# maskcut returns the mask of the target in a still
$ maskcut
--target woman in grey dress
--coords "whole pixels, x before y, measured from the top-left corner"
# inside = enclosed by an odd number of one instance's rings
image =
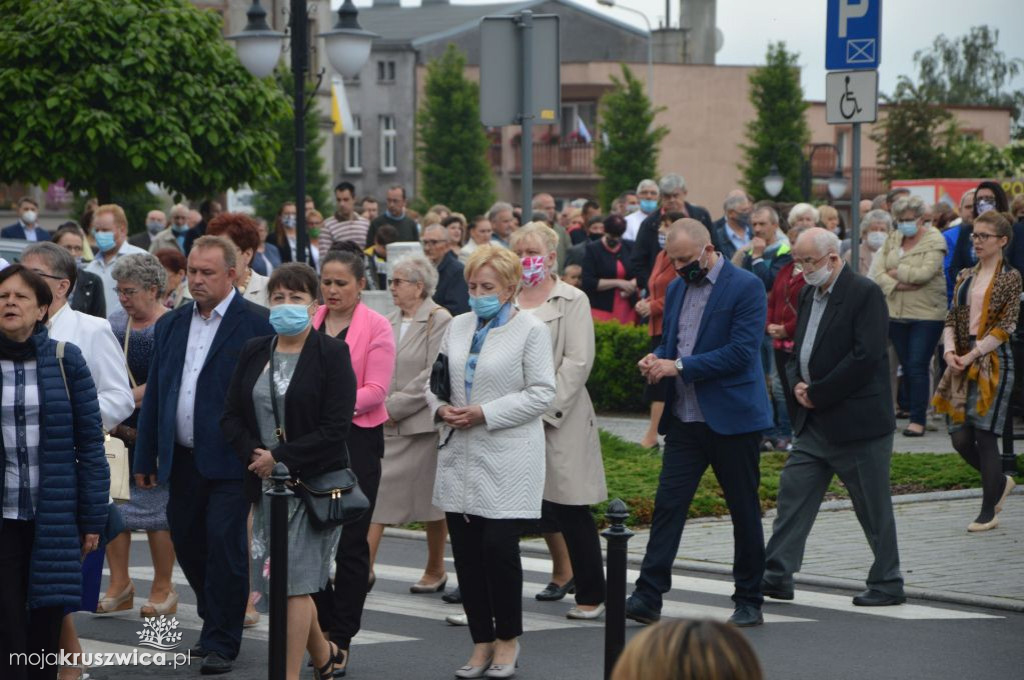
[[[246,498],[256,503],[253,524],[252,559],[254,570],[269,573],[269,507],[262,500],[270,473],[277,462],[285,463],[292,478],[300,480],[349,466],[346,439],[355,408],[356,384],[346,343],[310,329],[319,291],[318,279],[313,269],[301,263],[289,263],[275,269],[269,280],[270,321],[278,335],[251,339],[242,349],[228,394],[222,424],[223,433],[250,471],[245,481]],[[299,679],[304,651],[309,651],[318,678],[342,677],[344,656],[333,643],[327,642],[318,624],[316,608],[310,595],[326,586],[342,527],[315,528],[303,503],[297,496],[288,500],[288,600],[287,677]]]
[[[423,576],[409,588],[412,593],[430,593],[443,591],[447,582],[444,560],[447,527],[444,513],[431,504],[438,454],[438,434],[427,404],[424,388],[451,315],[431,299],[437,284],[438,273],[426,257],[415,255],[402,258],[393,264],[390,290],[397,309],[388,315],[396,346],[395,366],[386,405],[389,418],[385,425],[385,454],[381,462],[381,479],[368,538],[372,566],[385,526],[414,522],[425,522],[428,554]]]
[[[110,580],[106,595],[100,599],[96,612],[105,613],[132,608],[134,588],[128,573],[132,530],[145,530],[147,534],[154,571],[149,597],[139,610],[142,617],[152,617],[176,613],[178,596],[172,585],[172,570],[176,558],[167,520],[168,486],[164,484],[148,489],[136,486],[132,478],[130,501],[119,506],[127,529],[107,544],[107,560],[110,571]],[[166,271],[158,259],[151,254],[135,254],[119,258],[112,271],[119,300],[123,309],[113,313],[109,320],[113,333],[124,351],[136,409],[130,417],[111,431],[111,436],[122,439],[128,448],[130,459],[134,456],[137,420],[153,353],[155,324],[167,310],[162,303],[161,294],[167,283]]]

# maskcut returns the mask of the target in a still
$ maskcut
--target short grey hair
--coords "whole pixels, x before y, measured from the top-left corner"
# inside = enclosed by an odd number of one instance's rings
[[[767,213],[770,224],[779,225],[780,221],[778,213],[775,209],[767,205],[763,205],[755,208],[753,211],[752,216],[762,212]]]
[[[638,183],[636,190],[637,193],[646,189],[652,188],[660,193],[660,190],[657,183],[653,179],[645,178]]]
[[[885,225],[887,232],[892,230],[893,226],[893,221],[892,217],[886,210],[876,209],[866,213],[860,224],[860,231],[863,233],[874,224],[881,223]]]
[[[146,253],[123,256],[118,258],[111,273],[112,278],[119,283],[128,282],[135,283],[147,289],[155,287],[158,293],[165,290],[167,283],[167,273],[160,261],[153,255]]]
[[[745,192],[741,190],[733,190],[728,193],[723,205],[723,209],[726,213],[731,210],[737,210],[739,207],[748,202],[748,198]]]
[[[712,243],[710,233],[704,224],[692,218],[683,218],[673,223],[669,228],[667,235],[667,242],[673,242],[677,238],[679,234],[684,233],[688,235],[694,243],[703,248]]]
[[[499,214],[506,211],[514,214],[513,206],[509,203],[500,201],[493,204],[488,211],[487,215],[487,219],[493,222]]]
[[[817,208],[808,203],[801,202],[794,205],[790,210],[788,214],[787,221],[791,224],[805,214],[809,214],[815,223],[818,223],[820,219],[820,214]]]
[[[904,212],[909,210],[913,211],[915,218],[918,218],[925,214],[926,208],[924,201],[920,197],[912,195],[902,195],[896,199],[891,207],[891,214],[895,217]]]
[[[822,256],[833,253],[840,255],[841,241],[836,234],[826,229],[820,228],[813,228],[803,233],[799,238],[802,239],[808,239],[813,245],[816,254]]]
[[[686,184],[685,180],[681,175],[674,173],[668,173],[659,180],[658,186],[661,194],[673,194],[681,191],[686,192]]]
[[[448,228],[441,223],[437,222],[429,225],[423,228],[421,237],[425,237],[428,231],[436,230],[442,230],[444,234],[444,240],[448,242],[451,240],[448,232]]]
[[[434,266],[424,255],[411,254],[399,258],[392,266],[392,275],[402,272],[408,276],[410,282],[423,284],[423,291],[421,297],[425,299],[431,297],[435,292],[438,280],[438,273]]]
[[[38,242],[30,245],[22,250],[21,259],[31,256],[35,256],[44,260],[55,276],[70,280],[73,288],[77,278],[77,269],[74,257],[65,249],[51,242]]]

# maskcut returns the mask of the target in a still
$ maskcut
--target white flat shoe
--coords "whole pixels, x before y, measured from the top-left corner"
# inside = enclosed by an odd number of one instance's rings
[[[986,523],[973,522],[968,525],[967,532],[982,532],[991,530],[997,528],[999,525],[999,519],[993,516],[993,519]]]
[[[600,618],[605,612],[606,608],[604,604],[602,603],[592,610],[585,610],[581,609],[577,606],[572,607],[565,616],[569,619],[582,620],[594,620]]]
[[[450,625],[455,626],[468,626],[468,616],[464,613],[459,614],[455,614],[449,615],[445,617],[445,621]],[[482,677],[481,675],[476,677]]]
[[[995,507],[995,513],[1000,513],[1003,508],[1005,500],[1016,485],[1015,480],[1010,476],[1006,474],[1006,481],[1003,493],[999,501]]]

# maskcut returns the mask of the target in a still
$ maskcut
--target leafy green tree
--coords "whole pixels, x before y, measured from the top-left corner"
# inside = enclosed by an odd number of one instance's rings
[[[464,77],[466,57],[454,44],[449,44],[442,55],[428,64],[424,102],[417,115],[419,173],[421,178],[421,197],[426,204],[442,203],[467,215],[483,214],[494,201],[494,181],[487,155],[489,143],[480,120],[479,101],[479,85]]]
[[[254,191],[254,208],[257,214],[268,220],[272,224],[284,202],[294,202],[296,197],[295,187],[294,118],[290,115],[277,121],[274,127],[277,143],[280,148],[274,172],[265,173],[250,185]],[[306,90],[308,105],[304,115],[305,143],[306,194],[312,197],[316,206],[322,211],[333,205],[329,197],[329,179],[324,170],[324,163],[320,150],[324,143],[324,135],[319,123],[317,103],[309,98],[313,92],[313,84],[306,82]],[[275,79],[284,97],[290,102],[294,92],[294,81],[291,71],[282,65],[275,72]],[[328,216],[334,212],[333,207],[324,215]]]
[[[658,169],[659,144],[670,131],[665,125],[654,126],[655,117],[665,108],[654,108],[643,85],[626,65],[621,64],[622,77],[610,76],[614,87],[599,100],[598,131],[595,141],[596,153],[595,164],[602,177],[597,189],[599,200],[605,210],[609,210],[614,199],[624,191],[633,189],[641,179],[655,177]]]
[[[238,185],[273,171],[277,144],[273,124],[288,112],[287,104],[271,83],[254,79],[239,63],[232,46],[223,39],[220,15],[196,8],[186,0],[135,0],[126,3],[107,0],[0,0],[0,149],[0,181],[44,184],[63,177],[72,189],[91,191],[106,203],[115,192],[130,193],[152,180],[174,192],[203,196]]]
[[[1024,59],[1007,57],[1003,51],[998,50],[999,30],[988,26],[973,26],[967,34],[951,39],[942,34],[936,37],[930,49],[915,51],[914,62],[918,69],[917,88],[927,100],[945,104],[1002,106],[1011,108],[1018,134],[1024,133],[1024,89],[1010,90],[1009,83],[1024,70]]]
[[[758,115],[746,125],[747,143],[739,145],[744,153],[744,162],[740,167],[743,175],[742,186],[752,196],[767,198],[763,183],[774,161],[784,179],[783,190],[775,200],[782,202],[802,201],[801,186],[801,169],[804,162],[803,150],[810,139],[810,132],[804,114],[808,106],[801,89],[797,53],[788,51],[784,42],[769,43],[765,65],[754,71],[749,77],[750,87],[749,98]]]
[[[878,146],[878,162],[885,180],[956,176],[956,172],[947,172],[948,149],[954,143],[957,133],[954,115],[942,105],[928,98],[926,94],[905,76],[901,76],[892,96],[882,96],[886,104],[885,114],[876,125],[871,138]]]

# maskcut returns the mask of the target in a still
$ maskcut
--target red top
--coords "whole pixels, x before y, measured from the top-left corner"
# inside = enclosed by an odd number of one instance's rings
[[[773,339],[773,348],[792,352],[794,343],[793,339],[795,335],[800,293],[805,284],[803,276],[794,271],[795,262],[790,262],[780,269],[768,297],[768,307],[767,324],[783,324],[787,334],[787,339]]]
[[[677,274],[671,262],[667,256],[665,250],[661,250],[658,254],[648,280],[648,299],[650,306],[650,316],[648,325],[649,333],[652,337],[661,336],[664,311],[664,306],[667,289],[673,280],[677,279]]]

